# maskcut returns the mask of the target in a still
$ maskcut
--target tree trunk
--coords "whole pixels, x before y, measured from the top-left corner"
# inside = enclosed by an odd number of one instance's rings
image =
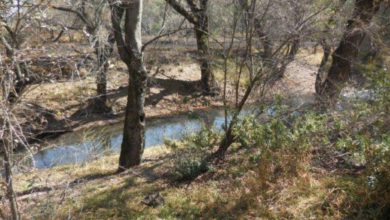
[[[95,100],[95,105],[96,109],[98,109],[104,112],[110,111],[110,109],[107,105],[107,73],[109,65],[109,58],[110,58],[113,51],[113,45],[115,41],[113,34],[110,34],[108,38],[107,43],[102,46],[101,47],[99,41],[97,41],[95,48],[95,53],[97,57],[97,73],[96,77],[97,93],[97,97]]]
[[[316,93],[319,94],[321,90],[321,79],[322,79],[326,78],[326,74],[327,74],[326,70],[326,66],[328,62],[329,58],[331,54],[331,45],[325,40],[327,39],[323,39],[323,40],[321,43],[321,45],[323,49],[323,57],[320,64],[318,72],[316,77],[315,88]]]
[[[254,21],[254,26],[258,36],[261,42],[263,47],[263,51],[262,56],[263,60],[267,63],[267,62],[271,62],[271,60],[273,49],[273,44],[268,34],[265,33],[263,29],[264,29],[262,24],[261,23],[261,19],[257,18],[255,18]]]
[[[141,62],[135,60],[138,64],[133,67],[129,67],[129,75],[130,73],[128,92],[128,101],[126,110],[124,130],[120,156],[119,167],[120,170],[126,169],[141,163],[141,158],[143,153],[145,142],[144,143],[145,135],[145,119],[144,106],[147,76],[145,75],[147,74]]]
[[[180,1],[174,0],[165,0],[173,9],[187,19],[190,23],[194,25],[194,30],[197,43],[197,47],[201,72],[201,78],[200,82],[202,90],[206,94],[213,95],[217,94],[214,77],[212,71],[210,59],[209,36],[209,19],[207,11],[208,9],[208,0],[202,0],[198,1],[192,0],[186,0],[187,5],[190,9],[190,11],[182,5]]]
[[[244,106],[253,90],[254,90],[259,79],[260,79],[258,74],[250,83],[245,92],[241,100],[237,106],[235,111],[230,122],[229,121],[229,125],[226,125],[225,133],[224,137],[220,143],[218,150],[211,156],[211,160],[213,158],[219,157],[223,157],[226,152],[236,138],[235,134],[233,133],[233,129],[237,124],[239,120],[239,116]]]
[[[214,79],[211,67],[210,59],[209,46],[209,42],[208,31],[205,26],[196,26],[194,32],[195,30],[195,34],[197,43],[197,48],[199,56],[199,60],[201,71],[201,86],[204,93],[209,94],[211,93],[214,86]]]
[[[18,210],[18,207],[14,190],[13,183],[13,179],[11,163],[11,159],[10,157],[12,149],[9,145],[9,141],[7,139],[7,135],[4,135],[3,143],[4,147],[4,156],[3,154],[4,159],[5,175],[6,187],[7,189],[6,196],[8,199],[11,211],[11,214],[12,220],[19,220],[20,218]],[[8,133],[7,131],[4,133]]]
[[[18,62],[15,58],[15,52],[20,48],[15,39],[12,42],[14,43],[9,43],[5,37],[1,36],[1,41],[5,47],[6,51],[6,55],[7,57],[10,61],[11,65],[13,65],[12,71],[14,74],[13,87],[9,94],[7,99],[12,103],[16,101],[19,96],[30,82],[31,80],[27,75],[28,73],[26,64],[22,62]]]
[[[108,69],[108,61],[105,56],[104,54],[98,54],[96,51],[97,57],[97,64],[98,68],[96,78],[96,86],[97,92],[96,105],[98,106],[102,105],[106,106],[107,98],[107,77],[106,73]]]
[[[355,7],[352,20],[348,20],[348,25],[343,37],[338,47],[332,55],[333,60],[328,74],[325,79],[316,79],[322,82],[316,82],[317,86],[317,93],[322,100],[323,101],[329,102],[334,104],[342,89],[349,78],[351,73],[353,62],[357,58],[359,51],[359,47],[366,36],[365,29],[370,23],[373,17],[379,9],[379,6],[375,0],[356,0]]]
[[[124,127],[118,171],[123,171],[129,168],[140,164],[145,142],[144,140],[145,130],[145,115],[144,111],[145,93],[147,85],[147,73],[143,63],[141,47],[142,46],[141,37],[142,0],[133,0],[126,3],[118,4],[112,1],[112,21],[115,34],[115,39],[117,43],[118,51],[122,60],[126,63],[129,73],[128,100],[126,110]],[[122,17],[125,17],[124,32],[125,36],[123,39],[121,24]]]

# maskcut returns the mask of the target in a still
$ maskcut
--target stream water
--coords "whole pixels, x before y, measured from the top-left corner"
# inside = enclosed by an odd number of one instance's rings
[[[33,160],[32,164],[39,169],[48,168],[60,165],[75,164],[79,164],[87,162],[97,158],[103,155],[109,155],[119,152],[122,139],[123,123],[118,124],[83,130],[77,132],[67,133],[47,145],[45,149],[33,155]],[[204,126],[211,127],[217,129],[221,129],[225,121],[224,113],[224,109],[209,109],[211,110],[200,111],[177,115],[169,117],[151,120],[147,121],[145,137],[145,147],[147,148],[164,144],[165,139],[176,140],[181,139],[184,135],[198,131]],[[254,108],[248,108],[244,110],[242,115],[248,115],[255,112]]]

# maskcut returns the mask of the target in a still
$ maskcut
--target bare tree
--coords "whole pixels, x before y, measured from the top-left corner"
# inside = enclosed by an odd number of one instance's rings
[[[85,29],[90,45],[93,47],[96,58],[97,64],[95,69],[96,75],[97,96],[94,100],[95,111],[102,112],[110,111],[110,109],[107,105],[107,73],[109,65],[109,59],[111,56],[113,51],[114,37],[110,28],[106,28],[108,33],[109,34],[105,37],[103,32],[105,28],[103,20],[104,20],[104,10],[107,4],[107,0],[90,0],[86,1],[83,1],[71,7],[67,6],[52,6],[53,9],[71,13],[77,16],[77,18],[81,20],[85,27]]]
[[[286,70],[288,64],[293,61],[303,40],[310,35],[310,25],[323,10],[323,7],[316,10],[306,10],[299,6],[308,5],[305,1],[294,2],[288,1],[293,7],[287,9],[287,11],[276,11],[284,7],[278,7],[278,5],[286,1],[272,1],[264,2],[255,0],[247,1],[233,1],[237,11],[231,30],[230,45],[224,49],[224,93],[225,107],[227,103],[226,87],[228,75],[228,69],[227,65],[228,61],[234,58],[236,63],[236,75],[238,76],[235,83],[236,93],[236,103],[230,116],[231,120],[228,120],[228,111],[225,111],[225,134],[220,144],[218,150],[210,157],[213,158],[223,156],[230,146],[237,138],[234,130],[239,122],[239,116],[245,105],[252,94],[257,91],[257,101],[264,101],[264,97],[275,81],[281,78]],[[242,42],[244,50],[240,55],[233,55],[232,51],[237,46],[234,39],[238,38],[238,22],[243,19],[244,38]],[[276,30],[272,27],[276,23],[285,28]],[[245,91],[241,95],[237,92],[238,88],[243,86]],[[247,81],[245,84],[241,83],[244,77]],[[263,51],[262,55],[257,51]],[[274,3],[276,7],[271,7]],[[313,11],[308,14],[307,11]],[[281,15],[282,19],[277,16]]]
[[[209,13],[208,8],[209,0],[186,0],[186,6],[182,4],[176,0],[165,0],[172,8],[184,17],[194,26],[194,30],[197,43],[197,47],[199,55],[199,59],[201,70],[201,84],[203,91],[207,94],[211,94],[215,93],[215,82],[211,64],[210,59],[209,32]],[[186,9],[189,8],[189,10]]]
[[[0,30],[5,32],[0,40],[0,44],[5,47],[7,60],[3,61],[6,62],[13,63],[14,71],[11,71],[15,74],[12,89],[8,95],[8,99],[11,101],[15,101],[23,91],[27,85],[34,81],[34,75],[28,71],[27,64],[19,59],[18,54],[24,41],[25,34],[25,30],[30,27],[32,18],[37,9],[40,7],[40,4],[33,5],[28,1],[19,0],[15,1],[7,1],[2,3],[0,13]]]
[[[112,24],[115,34],[115,40],[117,44],[118,51],[123,62],[125,62],[128,68],[129,74],[128,96],[123,134],[123,138],[119,162],[119,172],[136,165],[140,165],[145,143],[145,115],[144,110],[145,94],[147,86],[147,80],[148,76],[143,61],[141,34],[141,24],[143,0],[124,0],[122,1],[111,1]],[[122,29],[121,22],[124,19],[124,25]]]
[[[2,154],[4,171],[5,175],[6,191],[5,195],[8,200],[11,215],[11,219],[16,220],[20,219],[20,217],[16,195],[14,191],[13,173],[12,169],[14,164],[13,152],[18,142],[19,143],[27,146],[27,142],[23,134],[22,128],[20,127],[17,119],[13,114],[13,109],[14,103],[9,100],[10,95],[14,92],[14,79],[17,62],[9,62],[5,63],[1,53],[0,55],[0,84],[1,88],[0,111],[0,153]],[[0,37],[4,43],[5,39],[0,33]]]
[[[20,219],[16,197],[14,190],[13,181],[13,174],[12,170],[13,162],[13,157],[12,157],[16,139],[12,122],[13,117],[10,113],[7,99],[6,101],[2,100],[0,108],[1,114],[1,120],[0,137],[2,149],[3,159],[3,165],[5,174],[6,192],[6,196],[8,199],[11,212],[12,220],[16,220]]]

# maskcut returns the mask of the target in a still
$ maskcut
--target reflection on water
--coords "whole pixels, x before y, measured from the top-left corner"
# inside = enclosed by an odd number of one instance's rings
[[[70,164],[78,164],[95,159],[102,155],[112,154],[119,152],[122,139],[122,124],[108,126],[101,128],[92,129],[65,134],[56,140],[54,144],[51,144],[49,148],[36,153],[33,158],[35,163],[35,167],[40,169],[45,168],[49,168],[54,166]],[[225,120],[222,109],[211,109],[213,110],[204,111],[148,121],[147,124],[145,138],[145,147],[151,147],[163,144],[165,139],[177,140],[183,138],[184,135],[198,131],[204,126],[211,127],[217,129],[221,129]],[[248,109],[242,112],[244,116],[255,112]]]

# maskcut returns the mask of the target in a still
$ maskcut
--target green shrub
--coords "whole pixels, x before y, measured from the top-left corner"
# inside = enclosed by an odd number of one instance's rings
[[[176,162],[175,166],[174,175],[177,181],[189,181],[194,179],[200,175],[198,174],[206,173],[209,169],[209,168],[206,162],[200,158],[179,158]]]
[[[213,129],[209,128],[203,128],[198,132],[194,133],[187,136],[181,142],[173,141],[165,141],[166,146],[173,150],[176,158],[173,163],[173,172],[174,178],[178,181],[187,181],[192,180],[201,174],[206,172],[209,170],[209,166],[205,161],[205,159],[209,154],[213,148],[218,142],[220,138],[218,133],[216,133]]]
[[[390,74],[386,71],[367,73],[369,83],[366,89],[370,90],[373,95],[369,101],[356,99],[352,101],[352,108],[347,111],[339,117],[335,117],[336,122],[332,128],[339,134],[336,144],[337,149],[343,152],[345,158],[350,167],[355,168],[362,167],[364,172],[358,176],[362,181],[355,181],[361,197],[359,201],[356,205],[355,215],[364,216],[368,218],[380,219],[390,214],[390,125],[390,98],[389,94],[390,82]]]

